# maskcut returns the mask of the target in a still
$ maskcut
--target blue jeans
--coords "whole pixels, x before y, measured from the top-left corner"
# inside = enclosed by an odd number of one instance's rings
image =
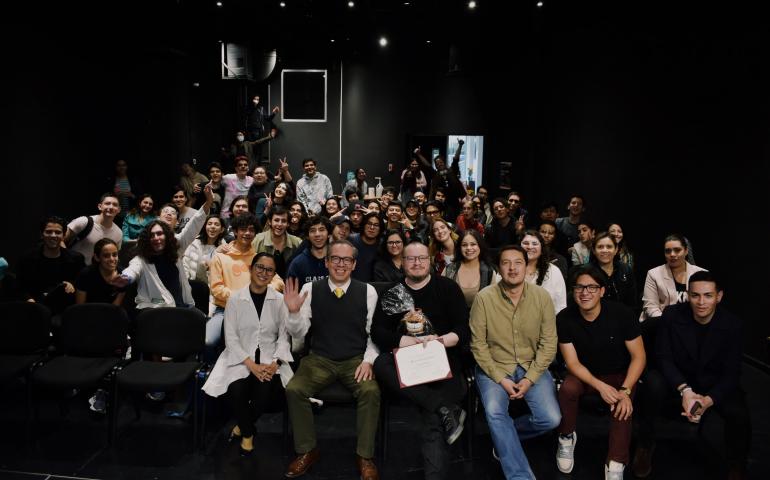
[[[548,371],[544,372],[538,380],[523,397],[532,413],[513,419],[508,414],[509,396],[503,387],[487,376],[481,368],[476,366],[476,384],[480,394],[494,446],[501,462],[506,479],[535,479],[534,475],[521,446],[520,439],[527,439],[540,435],[556,428],[560,424],[561,416],[552,377]],[[520,381],[527,372],[519,365],[508,378],[515,382]]]

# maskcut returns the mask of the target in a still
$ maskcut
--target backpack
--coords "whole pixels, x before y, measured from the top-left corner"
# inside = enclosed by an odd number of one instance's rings
[[[87,216],[87,223],[84,229],[72,238],[70,240],[66,246],[71,247],[88,236],[92,230],[94,225],[94,221],[91,216]]]

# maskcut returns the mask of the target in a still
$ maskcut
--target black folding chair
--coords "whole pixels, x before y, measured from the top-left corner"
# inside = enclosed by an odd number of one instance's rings
[[[208,283],[198,280],[190,280],[189,283],[191,287],[191,292],[195,305],[204,315],[208,316],[209,309],[210,291]]]
[[[34,395],[44,389],[59,390],[97,388],[105,379],[107,390],[114,390],[114,369],[120,364],[127,342],[128,316],[122,308],[113,304],[92,303],[70,306],[63,312],[59,348],[62,355],[53,358],[32,372],[31,381]],[[36,396],[31,394],[29,402],[31,408]],[[38,402],[34,402],[35,411],[37,419]],[[108,430],[114,426],[108,421]]]
[[[49,309],[41,304],[20,301],[0,304],[0,385],[19,377],[23,374],[28,374],[30,369],[35,363],[43,358],[50,341],[50,323],[51,313]]]
[[[198,309],[177,307],[145,309],[137,317],[136,333],[132,341],[134,352],[142,355],[144,359],[130,363],[118,372],[116,387],[113,393],[113,421],[116,427],[113,431],[113,442],[116,438],[120,391],[139,393],[150,392],[169,392],[193,379],[194,385],[192,397],[193,449],[197,448],[198,414],[198,392],[199,375],[202,365],[198,357],[204,346],[206,317]],[[153,355],[158,355],[174,358],[172,362],[163,362],[146,360]],[[139,417],[139,409],[137,408],[137,420]]]

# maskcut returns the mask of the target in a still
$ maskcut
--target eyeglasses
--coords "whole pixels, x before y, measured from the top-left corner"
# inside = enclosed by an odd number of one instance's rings
[[[334,265],[339,265],[340,263],[345,266],[350,266],[355,262],[355,258],[351,257],[330,256],[329,259],[330,263]]]
[[[177,212],[175,210],[171,209],[163,209],[161,212],[161,214],[166,215],[172,215],[177,216]]]
[[[367,222],[366,225],[366,227],[376,228],[380,228],[380,223],[378,222]]]
[[[439,212],[438,210],[428,210],[430,211],[426,211],[426,214],[430,216],[436,215],[440,213]]]
[[[276,269],[269,267],[259,264],[255,264],[254,267],[258,272],[263,273],[272,274],[276,271],[274,270]]]
[[[399,241],[387,241],[387,245],[390,246],[394,246],[399,245],[403,243],[401,240],[397,240]]]
[[[404,259],[409,263],[425,263],[430,260],[429,259],[430,257],[426,255],[422,255],[418,256],[405,256]]]
[[[601,287],[600,285],[594,284],[590,285],[586,285],[576,284],[573,288],[573,290],[577,293],[582,293],[585,291],[592,294],[598,292]]]

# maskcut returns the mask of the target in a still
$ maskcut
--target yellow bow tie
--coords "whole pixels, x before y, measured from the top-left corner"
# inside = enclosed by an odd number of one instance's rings
[[[344,294],[345,293],[343,289],[339,288],[335,288],[334,293],[335,294],[337,298],[341,298]]]

